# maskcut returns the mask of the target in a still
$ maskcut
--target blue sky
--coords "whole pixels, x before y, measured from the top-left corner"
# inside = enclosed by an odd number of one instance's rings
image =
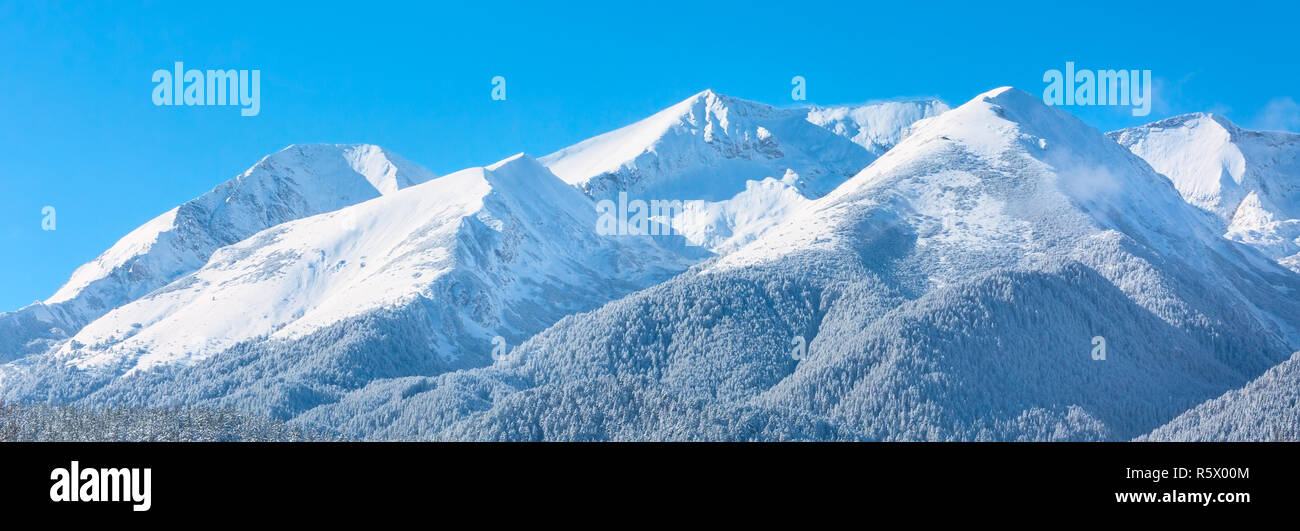
[[[1010,85],[1041,94],[1043,72],[1073,60],[1082,68],[1151,69],[1157,83],[1152,115],[1138,118],[1119,108],[1069,109],[1104,131],[1185,112],[1215,110],[1248,127],[1297,128],[1294,103],[1300,80],[1295,28],[1300,8],[1280,3],[1181,2],[1163,7],[1148,3],[1102,2],[1066,8],[1047,2],[751,2],[556,3],[540,2],[392,3],[373,1],[346,3],[234,2],[69,3],[0,1],[0,241],[0,312],[48,297],[75,270],[139,224],[241,172],[263,156],[294,142],[363,142],[380,144],[440,174],[492,162],[521,151],[538,156],[646,116],[703,89],[779,105],[790,105],[790,79],[806,77],[809,103],[830,104],[933,95],[955,105],[996,86]],[[177,61],[194,68],[261,69],[261,114],[247,118],[231,107],[155,107],[151,73]],[[507,101],[492,101],[490,80],[497,74],[507,77]],[[57,231],[40,229],[44,205],[57,208]]]

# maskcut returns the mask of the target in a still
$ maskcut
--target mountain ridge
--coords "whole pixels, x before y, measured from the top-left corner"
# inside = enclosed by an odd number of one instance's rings
[[[707,90],[652,117],[650,133],[609,151],[599,136],[566,153],[625,167],[624,153],[660,173],[624,172],[591,187],[581,171],[559,176],[556,160],[516,155],[484,167],[467,169],[344,208],[279,224],[217,251],[203,268],[101,318],[52,355],[32,356],[0,366],[0,396],[104,406],[229,405],[354,438],[478,440],[1129,440],[1157,430],[1239,388],[1268,396],[1300,344],[1300,277],[1252,246],[1223,238],[1222,218],[1187,202],[1175,182],[1127,147],[1069,114],[1019,90],[1002,86],[943,113],[884,126],[899,142],[828,189],[810,193],[809,180],[791,168],[786,155],[812,138],[861,155],[876,138],[852,127],[853,111],[828,112],[809,122],[810,110],[753,107]],[[760,156],[757,173],[736,172],[685,221],[685,229],[715,228],[668,238],[597,234],[594,200],[614,190],[692,197],[696,190],[673,183],[719,160]],[[194,345],[160,346],[158,338],[188,341],[196,335],[227,340],[197,356]],[[224,323],[240,328],[204,331],[198,327]],[[247,331],[261,317],[271,328]],[[1097,337],[1106,356],[1094,358]]]
[[[366,144],[294,144],[265,157],[244,172],[197,197],[163,213],[128,233],[95,259],[77,268],[64,285],[46,300],[0,315],[0,362],[30,354],[73,335],[85,325],[114,308],[134,300],[203,265],[218,248],[237,242],[264,228],[309,215],[330,211],[434,178],[434,174],[379,147]]]
[[[635,123],[561,149],[539,159],[567,182],[579,187],[594,199],[614,199],[625,193],[631,199],[681,200],[687,202],[686,211],[671,222],[676,231],[712,252],[725,254],[758,236],[777,219],[776,214],[796,211],[809,199],[820,197],[867,165],[904,136],[914,122],[946,112],[948,106],[937,100],[917,100],[831,107],[810,106],[778,107],[723,95],[707,89]],[[768,207],[760,220],[745,213],[754,204]]]
[[[293,422],[340,427],[350,437],[493,440],[790,440],[1126,440],[1148,432],[1196,405],[1246,383],[1289,356],[1298,342],[1300,278],[1244,247],[1218,237],[1210,216],[1185,203],[1168,180],[1101,132],[1023,92],[1005,88],[986,93],[928,122],[858,175],[747,245],[658,285],[563,320],[525,342],[508,358],[488,367],[428,378],[377,380],[335,402],[307,412]],[[1100,362],[1090,355],[1097,335],[1109,345],[1109,357]],[[806,354],[791,355],[800,338],[806,341]]]
[[[1221,218],[1224,237],[1250,245],[1292,270],[1300,273],[1300,183],[1295,176],[1300,174],[1300,134],[1281,132],[1262,132],[1243,129],[1221,115],[1210,113],[1193,113],[1174,117],[1142,126],[1111,132],[1109,136],[1149,162],[1152,166],[1172,180],[1187,201]]]

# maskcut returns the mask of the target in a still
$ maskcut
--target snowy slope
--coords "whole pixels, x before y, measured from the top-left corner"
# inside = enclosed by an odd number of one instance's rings
[[[291,220],[338,209],[432,179],[433,174],[375,145],[294,145],[266,157],[239,176],[159,216],[130,232],[96,259],[78,268],[65,285],[47,300],[0,316],[0,362],[31,352],[26,343],[36,340],[39,347],[77,332],[82,326],[116,307],[139,298],[202,266],[217,249],[237,242],[261,230]]]
[[[1300,441],[1300,351],[1288,360],[1271,369],[1244,387],[1226,393],[1222,396],[1206,402],[1180,415],[1169,423],[1142,437],[1138,440],[1172,441]]]
[[[800,194],[797,188],[790,183],[796,178],[792,171],[782,180],[767,178],[760,181],[747,181],[745,190],[724,201],[692,201],[686,203],[680,215],[670,221],[674,230],[692,243],[719,255],[728,253],[759,237],[765,232],[808,205],[811,201]]]
[[[927,122],[862,172],[737,250],[659,285],[556,323],[493,366],[428,378],[381,380],[299,417],[297,422],[337,427],[352,437],[462,439],[799,439],[998,440],[1129,439],[1148,432],[1198,404],[1251,381],[1290,355],[1300,343],[1300,278],[1253,250],[1221,238],[1215,218],[1183,201],[1170,181],[1097,130],[1021,91],[998,88]],[[1091,357],[1094,336],[1104,337],[1110,352],[1102,362]],[[804,339],[804,360],[792,355]]]
[[[639,122],[568,147],[541,159],[553,172],[597,199],[614,198],[625,191],[631,199],[688,200],[688,215],[674,221],[673,226],[692,241],[716,253],[724,253],[749,241],[779,219],[776,215],[794,211],[809,198],[821,196],[857,172],[905,136],[913,122],[947,111],[947,106],[936,100],[890,102],[860,106],[780,108],[727,96],[706,90]],[[743,213],[754,206],[764,206],[767,212]],[[757,217],[758,224],[745,223]]]
[[[911,129],[912,125],[922,120],[936,116],[950,109],[940,100],[928,99],[907,101],[891,101],[855,106],[811,107],[806,116],[807,121],[848,138],[878,157],[902,140]]]
[[[204,267],[87,325],[74,338],[43,359],[6,367],[36,383],[12,393],[37,392],[51,386],[64,390],[90,378],[89,387],[109,385],[91,400],[176,400],[160,390],[173,386],[187,393],[220,380],[223,394],[283,392],[287,373],[348,363],[347,379],[373,369],[386,374],[422,374],[487,364],[497,335],[512,346],[570,313],[588,310],[622,294],[660,282],[704,256],[700,250],[686,247],[680,239],[596,235],[596,210],[591,200],[525,155],[519,155],[485,168],[467,169],[337,211],[280,224],[216,252]],[[278,363],[275,368],[244,376],[223,364],[242,359],[244,363]],[[304,407],[321,398],[319,391],[310,398],[259,398],[283,408]],[[116,377],[170,368],[175,371],[141,375],[156,382],[143,387],[129,378],[117,384]],[[302,386],[338,386],[337,378],[317,375],[302,382]],[[330,350],[343,352],[340,358],[324,360],[311,357]],[[219,354],[212,364],[200,363]]]
[[[1300,134],[1280,132],[1258,132],[1241,129],[1221,115],[1198,113],[1175,117],[1139,127],[1113,132],[1110,136],[1146,160],[1158,171],[1171,178],[1187,201],[1219,216],[1225,222],[1224,236],[1250,245],[1300,273]]]
[[[747,180],[782,177],[788,168],[800,176],[799,186],[807,195],[820,195],[869,163],[873,156],[862,147],[805,120],[806,109],[783,109],[720,95],[708,89],[639,122],[593,138],[541,158],[541,162],[566,181],[580,186],[595,199],[611,197],[622,191],[645,198],[723,200],[743,191]]]

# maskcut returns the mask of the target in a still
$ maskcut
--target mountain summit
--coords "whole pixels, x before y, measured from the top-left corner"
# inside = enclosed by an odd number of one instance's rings
[[[236,243],[263,229],[292,220],[334,210],[433,179],[434,174],[377,146],[361,144],[295,144],[264,158],[243,173],[196,198],[166,212],[135,229],[94,260],[78,268],[58,291],[46,300],[0,317],[0,361],[12,359],[48,346],[50,340],[64,339],[110,310],[143,296],[202,266],[218,248]]]
[[[1242,129],[1220,114],[1194,113],[1175,117],[1138,127],[1109,133],[1111,137],[1150,163],[1156,170],[1170,178],[1187,201],[1223,219],[1225,237],[1250,245],[1295,271],[1300,272],[1300,178],[1300,134],[1281,132],[1259,132]]]
[[[722,255],[750,241],[813,198],[820,197],[863,168],[905,136],[914,122],[941,114],[948,107],[937,100],[889,102],[858,106],[781,108],[726,96],[708,89],[636,123],[576,144],[540,159],[562,179],[579,187],[595,199],[616,198],[623,192],[631,199],[688,201],[685,214],[672,221],[675,229],[695,244]]]
[[[746,181],[760,181],[766,178],[782,179],[791,171],[797,178],[791,180],[805,197],[819,197],[861,169],[898,139],[913,121],[942,112],[947,107],[936,101],[900,102],[867,106],[826,109],[815,107],[778,108],[705,90],[639,122],[579,143],[542,158],[542,162],[565,181],[581,186],[591,197],[606,198],[621,192],[665,199],[725,200],[744,190]]]

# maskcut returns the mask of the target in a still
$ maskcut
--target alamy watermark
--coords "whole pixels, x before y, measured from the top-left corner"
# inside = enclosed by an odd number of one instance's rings
[[[491,99],[494,101],[506,101],[506,77],[498,75],[491,79],[492,90],[491,91]]]
[[[67,468],[56,468],[51,471],[50,478],[53,482],[49,492],[49,499],[53,502],[131,502],[133,511],[148,511],[151,507],[151,468],[80,468],[80,462],[73,460]]]
[[[1043,81],[1048,84],[1043,93],[1043,100],[1047,105],[1132,106],[1132,116],[1146,116],[1151,112],[1152,94],[1151,70],[1102,70],[1076,69],[1075,63],[1067,61],[1064,72],[1055,69],[1047,70],[1043,76]]]
[[[155,106],[206,106],[221,105],[240,106],[240,116],[257,116],[260,112],[260,70],[211,70],[185,69],[183,62],[177,61],[172,70],[160,69],[155,71],[152,76],[152,81],[157,84],[152,92],[152,100]]]
[[[793,338],[791,344],[793,348],[790,353],[791,358],[797,361],[801,361],[808,358],[807,343],[802,335],[798,335]]]
[[[627,192],[619,192],[617,200],[605,199],[598,201],[595,206],[597,214],[596,233],[603,236],[613,235],[626,236],[656,236],[683,235],[676,227],[676,222],[693,204],[704,205],[708,202],[700,200],[659,200],[629,199]],[[696,245],[688,239],[687,245]]]
[[[504,337],[498,335],[492,338],[491,343],[494,346],[489,356],[495,361],[501,361],[507,358],[509,352],[507,342]]]
[[[1107,346],[1105,338],[1102,336],[1094,336],[1091,341],[1093,347],[1091,351],[1091,356],[1093,360],[1100,361],[1106,360],[1106,356]]]
[[[42,217],[42,230],[47,231],[52,231],[56,230],[56,209],[52,206],[44,206],[41,211]]]

